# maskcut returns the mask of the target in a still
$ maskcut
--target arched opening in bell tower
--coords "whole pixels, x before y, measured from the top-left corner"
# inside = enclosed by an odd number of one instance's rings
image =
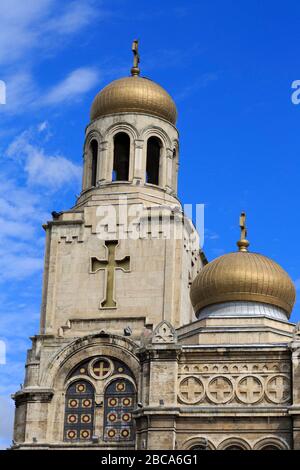
[[[97,178],[98,155],[98,144],[97,140],[93,139],[90,144],[91,158],[91,186],[96,186]]]
[[[119,132],[121,133],[116,134],[114,138],[114,155],[113,168],[112,181],[128,181],[129,177],[130,148],[130,139],[128,135],[123,132]]]
[[[146,183],[154,184],[155,185],[159,185],[159,179],[160,157],[162,144],[159,138],[153,136],[148,139],[147,144],[147,149],[146,172]]]

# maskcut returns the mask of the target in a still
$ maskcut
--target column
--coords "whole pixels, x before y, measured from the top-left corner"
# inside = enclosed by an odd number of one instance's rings
[[[145,164],[144,151],[143,153],[144,145],[144,141],[137,138],[134,142],[134,159],[133,180],[134,184],[138,181],[142,182],[141,183],[145,181],[145,170],[146,172]]]

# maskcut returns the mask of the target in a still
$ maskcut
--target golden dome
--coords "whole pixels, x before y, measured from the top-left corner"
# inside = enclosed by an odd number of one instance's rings
[[[209,263],[202,269],[195,279],[191,287],[191,300],[196,313],[206,306],[213,304],[230,301],[247,301],[267,303],[281,308],[289,314],[291,313],[295,300],[295,288],[293,282],[285,271],[275,262],[269,258],[260,254],[240,251],[223,255]]]
[[[159,85],[149,79],[141,77],[136,74],[132,76],[119,79],[112,82],[100,91],[96,96],[92,105],[90,115],[92,121],[104,115],[115,114],[125,112],[141,113],[153,115],[165,119],[173,124],[176,124],[177,112],[176,107],[174,102],[170,95]]]
[[[240,251],[223,255],[204,266],[193,282],[191,288],[190,296],[196,314],[206,306],[219,303],[234,301],[248,301],[266,303],[283,309],[287,314],[291,313],[295,300],[295,288],[293,283],[288,274],[274,261],[267,257],[260,254],[248,252],[249,241],[246,239],[247,233],[245,221],[247,216],[242,212],[240,218],[241,237],[237,244]]]

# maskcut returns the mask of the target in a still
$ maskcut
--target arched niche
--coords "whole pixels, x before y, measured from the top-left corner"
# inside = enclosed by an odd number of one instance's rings
[[[91,186],[96,186],[97,181],[98,161],[98,151],[99,145],[98,147],[98,142],[96,139],[92,139],[90,143],[90,150],[91,168],[90,172],[91,172],[90,176],[90,180]]]
[[[92,130],[86,137],[84,148],[84,160],[83,183],[82,181],[83,190],[87,190],[91,188],[96,186],[99,178],[100,158],[100,143],[102,139],[101,135],[97,130]]]
[[[289,450],[289,446],[288,445],[283,439],[277,437],[271,436],[269,436],[262,439],[255,443],[254,450]]]
[[[251,450],[250,444],[245,440],[237,437],[234,437],[226,439],[219,445],[218,450]]]
[[[193,436],[186,440],[182,445],[182,450],[216,450],[215,446],[210,440],[203,436]]]
[[[146,183],[152,184],[158,186],[160,183],[160,178],[161,156],[161,152],[163,145],[161,140],[156,136],[152,136],[147,139],[146,162]]]
[[[114,135],[113,140],[113,164],[112,181],[129,181],[130,152],[130,138],[128,134],[124,132],[119,132]]]

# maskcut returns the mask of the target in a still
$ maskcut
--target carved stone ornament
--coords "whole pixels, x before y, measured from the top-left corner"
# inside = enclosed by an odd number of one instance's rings
[[[167,321],[161,321],[156,327],[153,333],[152,342],[152,344],[169,344],[176,343],[177,341],[177,335],[174,327]]]

